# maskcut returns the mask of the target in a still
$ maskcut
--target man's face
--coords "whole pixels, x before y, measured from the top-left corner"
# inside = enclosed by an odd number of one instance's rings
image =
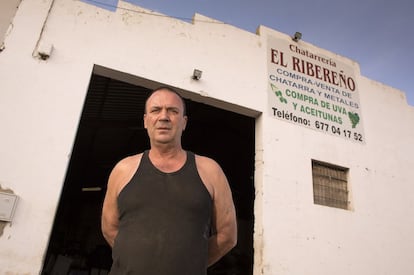
[[[151,95],[146,104],[146,112],[144,115],[144,126],[147,130],[152,145],[153,144],[181,144],[181,138],[182,132],[185,128],[187,120],[187,117],[183,115],[183,104],[180,98],[173,92],[166,90],[159,90]]]

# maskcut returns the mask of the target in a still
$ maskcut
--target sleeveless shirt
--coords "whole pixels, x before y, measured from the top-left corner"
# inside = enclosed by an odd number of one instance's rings
[[[205,275],[207,267],[208,243],[210,232],[212,205],[211,196],[200,178],[196,166],[194,153],[188,151],[186,162],[177,172],[165,173],[156,168],[149,159],[149,152],[145,150],[137,170],[131,180],[121,191],[118,197],[119,225],[119,230],[115,240],[112,253],[113,263],[110,275]]]

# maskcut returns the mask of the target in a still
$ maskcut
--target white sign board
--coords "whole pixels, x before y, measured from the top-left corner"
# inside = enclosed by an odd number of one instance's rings
[[[358,88],[355,74],[357,70],[350,65],[320,53],[315,49],[309,49],[297,42],[280,39],[273,37],[269,37],[268,44],[268,92],[269,114],[275,118],[328,134],[340,137],[360,143],[365,143],[365,138],[362,123]]]

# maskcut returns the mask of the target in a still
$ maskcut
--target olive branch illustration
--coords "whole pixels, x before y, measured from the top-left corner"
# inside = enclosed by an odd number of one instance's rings
[[[287,104],[288,102],[286,98],[284,98],[282,93],[278,87],[271,83],[270,84],[272,90],[279,99],[281,103],[283,103]]]

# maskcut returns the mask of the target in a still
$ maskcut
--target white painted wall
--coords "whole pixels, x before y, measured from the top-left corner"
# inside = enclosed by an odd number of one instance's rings
[[[11,27],[10,24],[12,22],[14,15],[21,0],[8,0],[6,1],[1,1],[0,4],[0,46],[2,45],[4,38],[7,33],[7,30]]]
[[[411,214],[413,207],[412,173],[413,157],[413,134],[412,123],[414,116],[402,100],[394,100],[394,106],[389,113],[378,111],[375,105],[380,105],[373,98],[394,96],[384,86],[382,91],[374,89],[375,83],[362,79],[364,95],[362,99],[365,128],[367,139],[365,146],[321,136],[321,134],[310,132],[306,133],[289,125],[283,125],[265,132],[264,169],[263,211],[265,274],[412,274],[414,255],[409,252],[413,247],[413,239],[414,219]],[[350,181],[353,212],[313,205],[311,166],[310,159],[322,160],[350,168]],[[269,125],[263,127],[270,128],[273,122],[269,120]]]
[[[20,199],[13,223],[9,224],[0,238],[0,274],[38,274],[41,267],[72,148],[91,73],[95,64],[144,79],[169,85],[192,92],[192,96],[202,101],[213,99],[234,104],[233,109],[252,115],[263,113],[257,120],[255,260],[255,274],[319,274],[413,274],[414,224],[414,188],[412,184],[413,172],[414,109],[406,104],[403,93],[360,76],[359,87],[366,139],[366,144],[362,145],[290,124],[270,117],[267,108],[267,70],[266,66],[267,34],[275,35],[285,40],[290,37],[261,26],[259,34],[252,34],[229,25],[200,22],[211,19],[196,14],[194,24],[170,18],[143,14],[144,9],[122,2],[116,13],[97,8],[79,1],[59,0],[23,0],[13,21],[13,29],[5,39],[5,50],[0,53],[0,122],[1,127],[0,152],[0,186],[10,188]],[[317,159],[350,168],[353,210],[348,211],[313,205],[311,159]],[[43,61],[36,56],[38,45],[54,45],[49,60]],[[190,79],[194,68],[201,69],[204,75],[200,81]]]
[[[414,272],[414,255],[410,252],[414,246],[414,217],[412,213],[414,205],[413,179],[414,149],[412,145],[414,141],[414,108],[406,104],[405,95],[401,92],[360,76],[359,83],[360,97],[366,140],[365,146],[285,123],[276,121],[268,116],[263,116],[264,177],[263,188],[263,233],[264,257],[263,268],[265,274],[313,274],[317,275],[340,274],[410,274]],[[348,211],[313,205],[311,158],[350,168],[349,178],[353,211]]]

